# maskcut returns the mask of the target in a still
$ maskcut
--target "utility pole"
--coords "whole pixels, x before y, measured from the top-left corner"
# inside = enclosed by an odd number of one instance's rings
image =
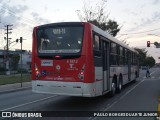
[[[22,46],[23,40],[26,40],[22,38],[24,37],[20,37],[21,38],[16,40],[17,43],[20,39],[21,47],[21,58],[20,56],[21,60],[21,88],[22,86]]]
[[[21,49],[21,88],[22,86],[22,45],[23,39],[24,38],[20,37]]]
[[[8,37],[10,33],[11,34],[13,32],[9,32],[13,29],[8,27],[14,26],[12,25],[7,25],[4,27],[6,27],[5,31],[6,29],[6,33],[5,34],[7,35],[6,38],[7,43],[6,48],[7,46],[6,51],[6,55],[7,53],[6,60],[6,70],[7,70],[6,74],[9,75],[10,75],[9,66],[9,47],[10,39],[12,39]]]

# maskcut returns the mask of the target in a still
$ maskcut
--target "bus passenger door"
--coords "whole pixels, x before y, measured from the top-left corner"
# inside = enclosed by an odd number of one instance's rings
[[[103,65],[103,69],[102,67],[103,71],[103,92],[110,90],[109,89],[109,42],[105,41],[102,40],[102,55],[103,63],[102,61]]]

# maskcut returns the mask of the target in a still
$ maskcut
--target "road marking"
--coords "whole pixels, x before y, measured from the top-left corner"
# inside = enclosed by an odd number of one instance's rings
[[[106,111],[114,105],[121,100],[130,93],[138,86],[143,82],[144,82],[144,78],[141,82],[136,85],[131,89],[128,91],[116,101],[109,106],[102,111]]]
[[[130,93],[139,85],[143,82],[144,82],[145,79],[144,78],[141,82],[136,85],[131,89],[128,91],[117,100],[111,104],[108,104],[107,107],[106,106],[103,110],[99,110],[103,112],[104,112],[111,108],[113,106],[121,100]],[[96,117],[90,117],[89,120],[96,120],[98,118]]]
[[[151,75],[159,70],[156,70],[151,73],[149,74]],[[154,76],[150,77],[153,79],[156,77]],[[147,79],[147,77],[146,76],[142,77]]]
[[[107,111],[109,109],[121,100],[125,97],[130,93],[138,86],[147,79],[144,79],[147,77],[144,77],[142,81],[139,82],[141,83],[139,83],[133,87],[133,88],[128,91],[118,99],[114,102],[111,104],[107,104],[107,107],[103,108],[105,109],[99,110],[104,112]],[[99,117],[90,117],[89,120],[95,120]],[[158,70],[154,70],[156,71],[153,71],[150,75],[156,72]]]
[[[159,70],[156,70],[151,73],[149,74],[151,75],[157,71]]]
[[[58,96],[59,95],[55,95],[41,99],[30,102],[22,104],[8,108],[1,110],[0,111],[5,111],[9,110],[20,107],[31,104],[45,100]]]

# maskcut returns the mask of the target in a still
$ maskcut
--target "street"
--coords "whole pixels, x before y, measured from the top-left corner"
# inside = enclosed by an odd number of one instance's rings
[[[121,93],[117,94],[113,97],[109,97],[108,95],[103,96],[94,98],[84,98],[80,97],[62,96],[55,95],[37,94],[32,92],[31,88],[29,88],[21,90],[5,92],[0,93],[0,110],[1,112],[6,111],[105,111],[103,112],[110,111],[137,111],[142,112],[146,111],[151,112],[156,112],[157,110],[158,102],[158,98],[160,95],[160,68],[153,68],[149,71],[151,72],[151,77],[146,79],[145,74],[145,70],[141,70],[140,73],[140,77],[138,78],[136,83],[131,83],[124,87]],[[135,117],[137,118],[131,117],[127,118],[127,117],[111,117],[107,118],[110,120],[111,119],[115,120],[122,119],[136,119],[140,120],[143,118],[141,117]],[[80,118],[76,117],[78,118],[71,118],[74,119],[99,120],[103,119],[107,119],[106,117],[90,117]],[[152,117],[146,117],[145,120],[150,119],[148,120],[153,120],[156,118]],[[57,120],[58,120],[63,118],[59,117],[53,118]],[[65,117],[64,119],[70,119]]]
[[[44,120],[131,120],[160,120],[160,29],[159,24],[160,20],[160,0],[143,0],[139,1],[119,0],[66,0],[39,0],[41,1],[31,0],[0,0],[0,91],[0,120],[33,120],[37,119]]]

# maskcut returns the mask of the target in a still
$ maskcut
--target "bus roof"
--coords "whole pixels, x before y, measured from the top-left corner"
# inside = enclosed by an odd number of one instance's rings
[[[125,48],[130,50],[134,52],[137,52],[132,48],[131,48],[122,42],[115,38],[106,31],[104,31],[91,23],[87,22],[59,22],[55,23],[46,24],[38,26],[37,25],[38,28],[50,26],[55,25],[78,25],[86,23],[85,24],[87,23],[91,25],[93,30],[104,37],[109,39],[109,40],[114,42],[118,44],[123,47],[125,47]]]
[[[56,22],[58,23],[53,23],[45,24],[37,26],[38,28],[45,27],[49,27],[55,25],[53,26],[66,25],[81,25],[85,23],[86,22]]]
[[[111,35],[106,31],[104,31],[96,26],[90,23],[92,27],[93,30],[99,34],[113,42],[114,42],[120,45],[121,46],[126,48],[134,52],[137,52],[132,48],[131,48],[122,42],[117,39]]]

